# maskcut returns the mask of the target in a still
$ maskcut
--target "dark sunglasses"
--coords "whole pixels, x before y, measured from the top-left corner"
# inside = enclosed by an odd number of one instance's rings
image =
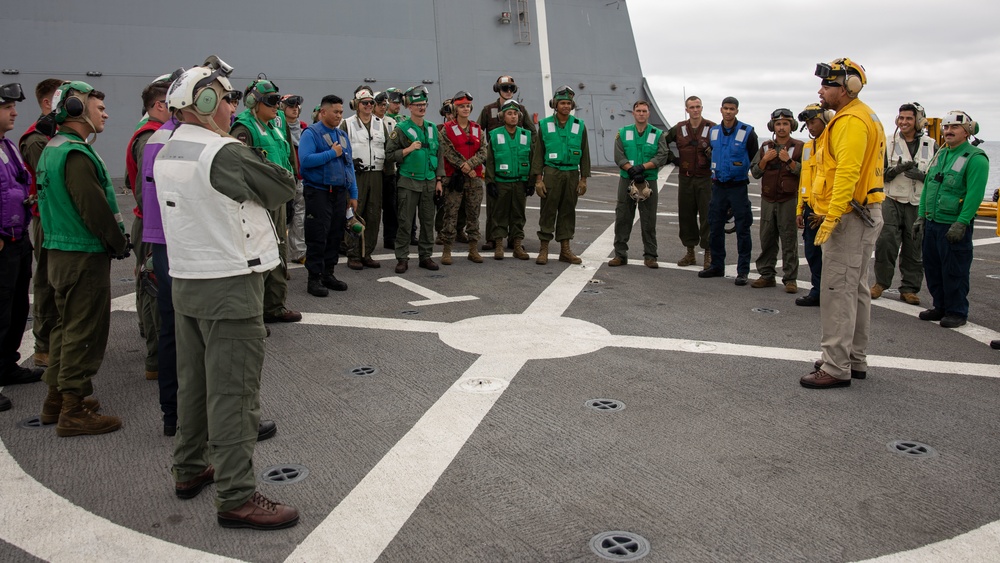
[[[360,105],[369,106],[373,106],[375,102],[372,100],[362,100],[358,102]]]
[[[516,92],[517,90],[517,86],[513,85],[505,84],[499,87],[500,91],[505,92]]]

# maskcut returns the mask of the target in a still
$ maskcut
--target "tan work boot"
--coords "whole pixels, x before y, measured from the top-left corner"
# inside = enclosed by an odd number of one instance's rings
[[[496,239],[495,243],[494,256],[494,260],[504,260],[504,249],[502,243],[503,239]]]
[[[57,422],[61,411],[63,398],[57,386],[49,386],[47,395],[44,401],[41,413],[39,418],[41,423],[46,425],[53,424]],[[82,403],[84,407],[92,412],[98,412],[100,409],[100,404],[98,400],[92,397],[88,397],[83,399]]]
[[[82,397],[71,393],[62,393],[62,406],[56,429],[57,436],[68,437],[82,435],[94,435],[112,432],[121,428],[121,419],[117,417],[96,414],[84,407]]]
[[[914,293],[900,293],[900,300],[912,305],[919,305],[920,301],[919,297]]]
[[[152,371],[146,370],[145,373],[145,379],[148,380],[157,380],[158,378],[158,371]]]
[[[559,261],[566,262],[573,264],[581,264],[582,260],[571,251],[570,242],[567,238],[567,240],[560,241],[560,248]]]
[[[440,262],[444,265],[452,265],[453,263],[451,253],[451,244],[446,244],[443,248],[441,257]]]
[[[708,270],[711,266],[711,253],[709,249],[706,249],[704,252],[703,270]]]
[[[687,247],[687,251],[685,255],[677,263],[677,265],[683,267],[696,264],[697,260],[694,251],[694,247]]]
[[[49,363],[49,357],[48,352],[35,352],[33,355],[33,362],[36,367],[43,368],[47,368]]]
[[[517,259],[521,260],[525,260],[529,259],[529,255],[525,250],[522,245],[522,239],[514,239],[513,243],[514,245],[513,252],[513,256]]]
[[[469,260],[475,263],[482,263],[483,259],[479,253],[478,248],[478,241],[470,241],[468,248],[469,248],[468,257]],[[502,252],[502,244],[497,244],[497,248],[500,249],[501,254]]]
[[[537,265],[543,265],[547,264],[548,258],[548,251],[549,241],[540,241],[540,247],[536,262]]]
[[[877,299],[881,297],[886,287],[878,283],[877,283],[871,287],[870,291],[871,299]]]

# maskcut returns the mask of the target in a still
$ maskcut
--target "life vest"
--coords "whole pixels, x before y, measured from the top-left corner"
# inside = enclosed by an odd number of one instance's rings
[[[29,189],[29,197],[33,197],[37,196],[37,175],[35,170],[30,162],[25,161],[26,166],[31,176],[31,183]],[[36,131],[37,121],[36,121],[23,133],[19,140],[19,145],[25,144],[25,140],[31,135],[36,133],[45,137],[47,141],[52,139],[51,138]],[[40,213],[36,202],[31,207],[32,216],[39,217]]]
[[[816,139],[811,139],[808,143],[804,143],[802,151],[801,165],[799,179],[799,190],[797,210],[797,214],[802,214],[804,204],[812,206],[810,201],[812,188],[812,181],[815,174],[816,165],[816,161],[814,157],[816,145]]]
[[[212,164],[217,153],[226,145],[238,141],[230,137],[224,137],[198,126],[181,124],[157,155],[154,166],[154,176],[167,246],[171,277],[185,279],[215,279],[268,271],[277,266],[279,261],[276,231],[267,210],[252,198],[239,203],[213,188],[210,179]]]
[[[498,182],[505,182],[528,181],[530,166],[531,132],[521,127],[515,128],[514,134],[509,134],[505,127],[499,127],[489,132],[490,141],[489,148],[493,151],[495,176]]]
[[[707,120],[702,120],[701,126],[696,129],[692,127],[689,120],[677,124],[675,128],[675,140],[679,154],[679,165],[681,174],[686,176],[705,177],[711,176],[711,161],[707,153],[710,145],[709,140],[710,128],[716,124]]]
[[[750,158],[747,154],[746,143],[753,131],[753,126],[737,121],[731,134],[725,135],[721,124],[710,127],[710,143],[712,150],[712,157],[711,164],[713,179],[718,182],[749,182],[747,175],[750,169]]]
[[[803,143],[795,139],[789,139],[790,144],[786,147],[792,160],[787,163],[783,162],[777,157],[765,164],[761,181],[761,189],[762,197],[771,202],[784,202],[795,198],[799,188],[800,176],[791,171],[791,161],[801,163],[803,155]],[[773,139],[763,142],[761,149],[764,153],[772,148],[778,148]]]
[[[141,134],[159,129],[162,123],[148,118],[133,134],[127,145],[126,152],[126,176],[127,184],[135,197],[136,190],[136,177],[138,173],[138,164],[136,160],[133,156],[133,146],[137,139]],[[133,213],[136,217],[141,219],[143,215],[139,205],[133,208]]]
[[[578,169],[582,156],[582,145],[585,128],[583,122],[570,114],[564,126],[559,126],[555,116],[546,117],[539,123],[540,137],[542,144],[544,165],[561,170],[574,170]]]
[[[443,131],[458,153],[460,154],[467,160],[473,157],[478,151],[481,145],[481,129],[479,124],[470,120],[469,125],[469,132],[464,131],[458,124],[456,119],[444,124]],[[456,173],[456,168],[445,158],[445,175],[450,176]],[[475,168],[478,177],[482,177],[484,166],[480,165]]]
[[[438,129],[432,122],[425,120],[422,127],[416,125],[409,117],[397,124],[397,129],[409,139],[411,143],[417,141],[421,142],[421,148],[410,153],[404,158],[398,170],[401,176],[420,181],[434,180],[437,175],[439,135]]]
[[[104,162],[89,144],[70,130],[64,129],[49,141],[42,153],[38,166],[38,202],[44,229],[43,249],[75,252],[104,253],[108,251],[101,239],[87,228],[66,188],[65,177],[66,162],[70,153],[75,151],[86,155],[94,164],[98,181],[102,185],[109,208],[123,233],[124,226],[108,170]]]
[[[31,183],[31,177],[21,155],[12,141],[5,137],[0,140],[0,188],[0,235],[16,239],[22,238],[26,235],[31,215],[29,207],[24,204],[28,197]]]
[[[291,163],[291,151],[290,144],[285,137],[283,121],[280,115],[274,120],[262,125],[248,108],[238,116],[234,125],[242,125],[249,130],[251,137],[251,146],[263,150],[267,159],[271,162],[280,166],[294,175],[295,171]]]
[[[919,170],[926,173],[937,147],[935,142],[929,135],[922,135],[918,137],[920,143],[916,154],[910,156],[908,145],[897,130],[886,142],[886,160],[890,166],[912,161],[916,163]],[[902,174],[898,174],[893,180],[884,185],[886,196],[902,203],[918,205],[923,187],[923,182],[911,179]]]
[[[179,123],[171,118],[149,137],[144,148],[142,160],[143,166],[138,180],[141,182],[144,214],[142,240],[149,243],[166,244],[166,240],[164,236],[161,216],[154,176],[154,168],[156,157]]]
[[[647,125],[646,129],[641,136],[638,132],[635,124],[620,128],[618,135],[623,147],[625,155],[631,165],[638,166],[652,160],[656,154],[663,131],[651,125]],[[657,179],[658,170],[654,168],[644,171],[644,178],[648,181]],[[627,171],[621,169],[620,178],[629,178]]]
[[[923,206],[923,216],[937,223],[950,224],[957,221],[969,193],[970,186],[965,182],[965,173],[970,161],[979,156],[989,159],[983,150],[973,146],[967,142],[953,148],[947,146],[940,149],[927,173],[924,187]]]
[[[370,129],[366,128],[356,114],[345,121],[347,130],[351,145],[352,157],[361,159],[364,169],[357,171],[382,171],[384,167],[386,139],[383,120],[373,115],[369,124]]]
[[[877,141],[866,146],[859,178],[854,188],[853,199],[861,204],[882,202],[885,197],[883,186],[883,161],[885,138],[883,129],[875,113],[865,104],[855,98],[841,109],[827,125],[821,137],[827,137],[822,144],[822,153],[816,152],[820,159],[817,163],[817,175],[821,177],[814,180],[814,194],[817,183],[822,180],[826,185],[822,192],[826,198],[826,203],[828,207],[832,195],[837,165],[836,156],[833,152],[830,136],[838,122],[847,117],[853,117],[859,119],[867,129],[867,137]]]

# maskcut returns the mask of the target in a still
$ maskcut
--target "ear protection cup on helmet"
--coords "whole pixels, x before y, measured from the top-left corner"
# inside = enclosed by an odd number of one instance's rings
[[[794,118],[786,117],[781,117],[777,119],[784,120],[790,120],[790,130],[794,131],[798,128],[799,124]],[[767,128],[769,132],[774,133],[774,125],[775,119],[770,119],[767,124]]]
[[[218,106],[219,98],[218,93],[210,86],[204,88],[199,92],[192,105],[197,112],[203,115],[209,115],[213,113]]]
[[[357,110],[357,106],[356,102],[358,102],[354,99],[351,99],[349,102],[349,106],[351,110]]]
[[[917,108],[916,117],[916,127],[918,130],[922,130],[926,128],[928,123],[926,116],[926,112],[924,108],[917,102],[913,102],[913,106]]]
[[[864,86],[860,77],[851,74],[847,74],[844,81],[844,86],[847,93],[852,97],[857,96]]]
[[[550,99],[548,104],[551,109],[556,109],[557,107],[557,100],[553,99]],[[570,100],[573,104],[573,108],[574,110],[578,107],[577,106],[574,100]]]
[[[83,115],[85,108],[84,101],[76,95],[72,95],[64,100],[64,107],[68,118],[76,118]]]

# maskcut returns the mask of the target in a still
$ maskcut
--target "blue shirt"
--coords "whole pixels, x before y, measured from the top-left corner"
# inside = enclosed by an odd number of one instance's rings
[[[349,191],[349,199],[358,199],[358,193],[349,138],[345,132],[338,128],[328,128],[321,122],[317,122],[305,129],[300,138],[298,155],[301,175],[305,186],[311,186],[322,189],[326,186],[346,186]],[[341,145],[343,152],[339,157],[323,136],[329,135],[330,140]]]

